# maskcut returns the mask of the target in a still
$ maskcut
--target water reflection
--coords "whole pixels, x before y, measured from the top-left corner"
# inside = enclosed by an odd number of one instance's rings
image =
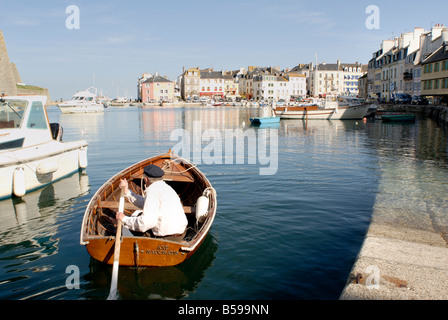
[[[13,292],[20,297],[25,292],[19,292],[24,288],[29,288],[33,286],[32,274],[36,272],[50,271],[53,267],[44,263],[31,263],[46,257],[58,254],[59,240],[56,235],[60,226],[59,217],[68,211],[78,198],[89,192],[89,182],[88,177],[85,173],[77,172],[71,176],[55,182],[43,188],[27,194],[23,197],[7,199],[0,202],[0,248],[0,283],[2,287],[0,298],[5,296],[10,298],[9,294]],[[28,280],[25,282],[16,283],[22,280]]]
[[[118,290],[120,299],[126,300],[133,299],[179,299],[188,298],[189,292],[194,292],[213,263],[218,246],[216,241],[210,233],[205,239],[204,242],[195,254],[185,262],[179,265],[171,267],[145,268],[120,267],[119,272]],[[95,299],[105,299],[109,292],[112,267],[92,259],[90,260],[90,273],[84,276],[84,280],[89,283],[89,287],[82,298]]]
[[[9,243],[16,243],[26,239],[33,238],[33,233],[17,232],[17,228],[28,229],[30,232],[34,227],[35,223],[42,223],[46,225],[51,225],[55,224],[57,216],[53,213],[62,213],[57,210],[58,206],[66,205],[69,200],[86,194],[89,190],[89,182],[87,173],[77,172],[70,176],[61,180],[55,182],[43,188],[27,194],[21,198],[12,198],[4,200],[0,202],[0,219],[2,222],[0,225],[0,234],[11,233],[6,237],[0,237],[0,244],[6,241]],[[44,220],[35,220],[41,218]],[[28,223],[33,222],[33,225]]]

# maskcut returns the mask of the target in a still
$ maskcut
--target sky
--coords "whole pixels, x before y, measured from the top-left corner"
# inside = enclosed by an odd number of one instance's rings
[[[382,40],[389,39],[419,27],[429,30],[436,24],[448,25],[448,1],[354,0],[316,0],[312,1],[290,0],[199,0],[143,1],[131,0],[125,1],[111,0],[82,1],[50,0],[30,1],[0,0],[0,28],[3,32],[10,60],[16,64],[23,83],[48,88],[52,99],[68,99],[77,91],[94,86],[103,94],[112,98],[123,96],[135,99],[137,95],[137,81],[143,73],[158,73],[174,81],[182,72],[183,68],[196,67],[205,68],[212,67],[216,70],[236,70],[250,66],[292,68],[300,63],[335,63],[339,58],[343,64],[358,62],[366,64],[380,47]],[[366,11],[369,5],[375,5],[376,11]],[[76,6],[78,12],[71,10],[69,6]],[[73,28],[79,20],[78,28]]]

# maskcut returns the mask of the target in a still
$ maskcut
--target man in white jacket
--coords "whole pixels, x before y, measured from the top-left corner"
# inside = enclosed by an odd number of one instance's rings
[[[184,212],[181,201],[174,189],[163,181],[164,171],[159,167],[155,165],[150,165],[144,168],[144,177],[146,185],[145,196],[137,195],[128,188],[128,183],[126,179],[120,180],[120,187],[124,189],[126,198],[132,203],[138,207],[144,209],[135,212],[130,217],[121,212],[116,212],[116,218],[121,220],[124,228],[123,233],[127,227],[136,235],[146,234],[154,237],[167,238],[173,240],[181,240],[185,234],[188,221]]]

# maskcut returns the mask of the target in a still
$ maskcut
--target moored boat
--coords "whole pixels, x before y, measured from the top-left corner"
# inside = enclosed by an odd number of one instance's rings
[[[94,113],[103,112],[107,105],[97,101],[97,94],[95,88],[89,88],[83,91],[80,91],[74,94],[71,100],[69,100],[62,102],[57,105],[59,109],[60,109],[62,113]]]
[[[267,107],[262,107],[261,112],[261,116],[257,117],[251,117],[250,120],[252,125],[272,124],[279,123],[280,121],[280,117],[276,116],[273,109],[269,106],[265,106]]]
[[[7,198],[13,196],[21,197],[29,191],[40,188],[87,167],[87,142],[83,140],[68,142],[62,142],[63,129],[58,123],[49,123],[45,107],[47,96],[8,96],[0,98],[0,199]]]
[[[329,100],[328,98],[323,104],[317,104],[315,103],[307,105],[293,106],[288,106],[276,107],[275,112],[276,115],[283,119],[299,119],[322,120],[355,120],[364,118],[370,106],[370,104],[362,102],[355,98],[342,97],[338,97],[338,99]]]
[[[256,117],[250,118],[251,124],[255,125],[268,124],[277,123],[280,121],[280,117],[274,116],[270,117]]]
[[[151,164],[157,165],[164,170],[164,181],[176,191],[181,199],[188,222],[187,231],[183,239],[178,241],[144,236],[122,235],[121,250],[118,263],[123,266],[171,266],[179,264],[188,259],[199,247],[208,233],[215,217],[217,205],[217,198],[215,190],[202,172],[194,164],[169,152],[139,162],[123,170],[104,183],[94,195],[87,206],[81,226],[80,244],[86,246],[88,252],[94,259],[109,264],[113,264],[114,258],[114,249],[116,228],[114,224],[115,220],[115,215],[118,209],[121,190],[119,186],[121,178],[126,178],[132,191],[137,194],[143,194],[145,188],[142,186],[143,168]],[[124,206],[124,212],[127,216],[139,209],[128,201]]]
[[[407,121],[411,122],[415,121],[415,114],[409,113],[404,113],[398,112],[396,113],[386,113],[381,115],[381,117],[382,121],[387,122],[395,122]]]

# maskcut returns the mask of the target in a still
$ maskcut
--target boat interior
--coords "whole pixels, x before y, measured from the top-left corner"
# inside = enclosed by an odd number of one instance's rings
[[[173,168],[164,168],[165,173],[164,177],[164,181],[174,189],[180,197],[188,222],[187,231],[183,241],[190,242],[201,229],[203,225],[207,220],[200,222],[196,217],[196,203],[198,199],[204,192],[207,187],[194,170],[186,169],[185,167],[172,164]],[[119,181],[115,181],[111,186],[110,190],[106,190],[104,195],[101,195],[101,199],[98,198],[94,207],[95,213],[90,215],[90,234],[101,236],[115,236],[116,231],[115,222],[115,215],[118,209],[119,201],[122,190],[118,187]],[[127,177],[129,187],[135,194],[142,195],[146,188],[143,177],[143,167]],[[137,210],[142,210],[126,200],[124,207],[124,213],[129,216]],[[150,234],[141,234],[133,232],[136,237],[146,237]]]

